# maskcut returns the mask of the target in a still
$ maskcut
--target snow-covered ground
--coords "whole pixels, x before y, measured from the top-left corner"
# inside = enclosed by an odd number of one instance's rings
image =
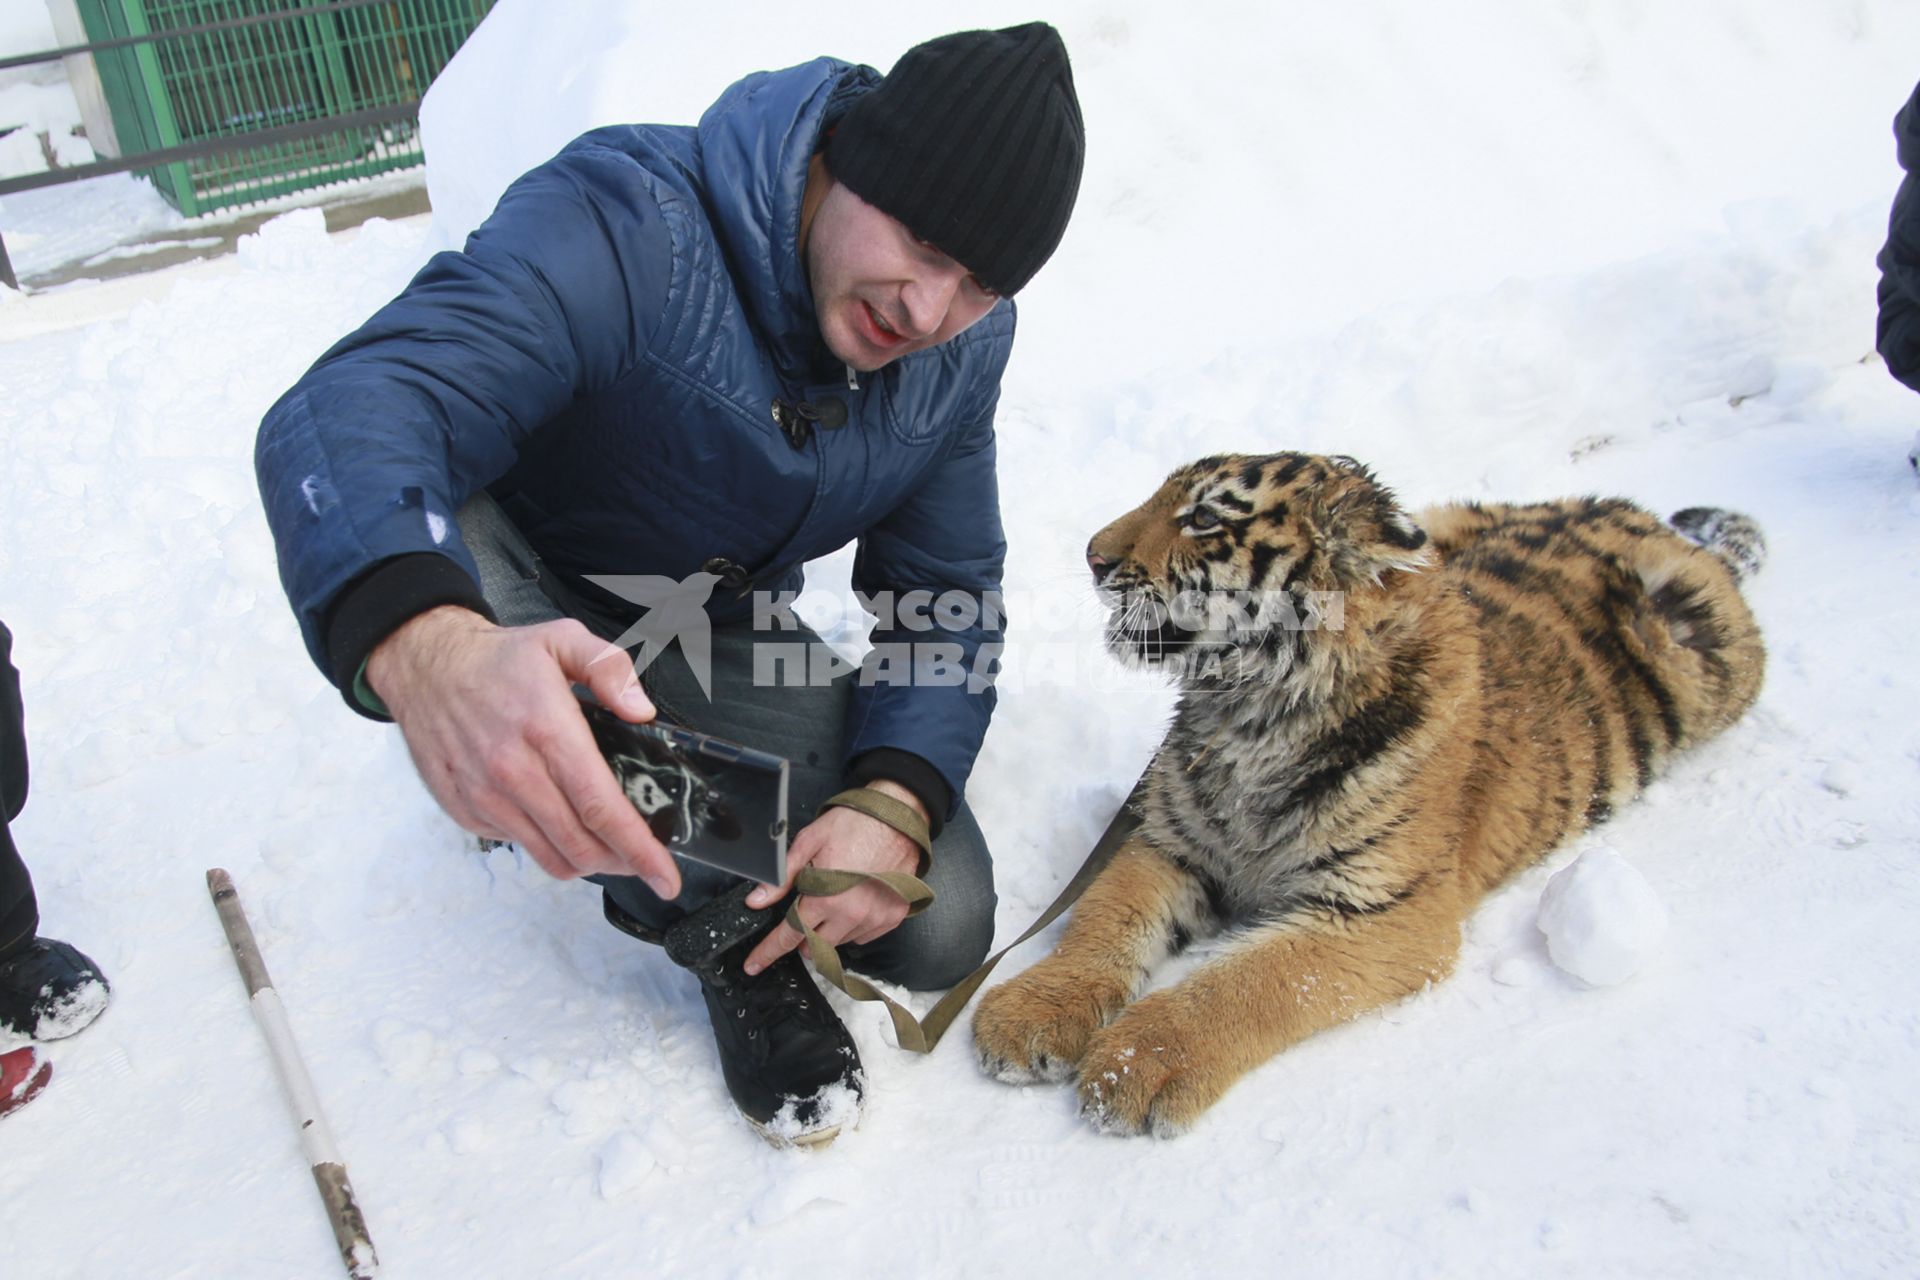
[[[34,759],[34,796],[15,830],[37,878],[47,930],[93,952],[117,984],[100,1024],[47,1050],[56,1076],[43,1098],[0,1124],[0,1270],[9,1276],[335,1276],[339,1264],[201,879],[216,864],[236,874],[391,1274],[412,1276],[1219,1275],[1698,1277],[1912,1275],[1920,1248],[1920,1019],[1908,994],[1920,957],[1920,491],[1905,456],[1920,410],[1872,356],[1874,257],[1897,178],[1888,123],[1920,72],[1920,10],[1899,0],[1713,0],[1666,6],[1477,0],[1199,8],[1065,0],[1050,15],[1068,36],[1089,124],[1089,177],[1066,246],[1028,292],[999,426],[1012,593],[1076,597],[1085,537],[1182,461],[1208,450],[1302,448],[1358,455],[1412,501],[1618,492],[1660,510],[1711,502],[1757,515],[1773,552],[1751,592],[1773,659],[1759,708],[1598,833],[1516,880],[1475,914],[1453,979],[1296,1049],[1251,1074],[1187,1137],[1166,1143],[1097,1137],[1058,1088],[1009,1089],[978,1074],[964,1028],[929,1059],[899,1054],[874,1006],[846,1007],[873,1079],[866,1120],[823,1154],[772,1151],[730,1114],[694,987],[658,953],[603,926],[594,890],[554,882],[509,850],[478,856],[417,785],[397,733],[351,716],[306,662],[278,586],[250,471],[251,434],[263,410],[323,348],[403,285],[435,234],[420,221],[328,238],[315,211],[280,218],[228,260],[0,303],[0,613],[17,631]],[[429,155],[457,190],[481,144],[529,148],[626,104],[641,36],[680,71],[655,115],[682,115],[741,71],[832,51],[885,65],[916,37],[1031,16],[998,4],[949,7],[932,27],[903,6],[803,14],[771,3],[614,27],[592,60],[541,45],[530,0],[507,0],[489,44],[522,51],[527,84],[482,73],[430,113]],[[1000,864],[1003,938],[1049,902],[1147,756],[1171,701],[1151,680],[1110,671],[1070,609],[1013,633],[1005,697],[970,792]],[[1642,875],[1668,917],[1663,941],[1622,984],[1594,989],[1556,969],[1535,921],[1549,875],[1601,842]],[[846,554],[819,566],[818,583],[844,582]]]
[[[115,246],[148,234],[180,228],[187,223],[148,182],[125,174],[0,198],[0,233],[17,276],[24,279],[60,265],[111,253]],[[0,72],[0,179],[44,172],[49,152],[64,166],[82,165],[97,158],[84,135],[80,108],[63,64],[55,61]],[[16,0],[0,7],[0,56],[42,52],[62,45],[45,5],[38,0]]]

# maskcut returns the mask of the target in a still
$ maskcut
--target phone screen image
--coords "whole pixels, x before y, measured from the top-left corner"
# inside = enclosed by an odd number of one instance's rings
[[[582,704],[598,745],[619,783],[656,838],[676,854],[762,883],[780,883],[785,877],[789,762],[778,756],[682,727],[656,724],[633,725],[595,705]]]

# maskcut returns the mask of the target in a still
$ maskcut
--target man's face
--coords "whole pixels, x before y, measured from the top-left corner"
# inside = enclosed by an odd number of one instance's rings
[[[862,372],[872,372],[901,357],[947,341],[984,317],[998,301],[998,295],[982,287],[966,268],[931,245],[919,240],[902,224],[827,177],[828,186],[805,233],[804,247],[819,327],[828,347],[840,361]]]

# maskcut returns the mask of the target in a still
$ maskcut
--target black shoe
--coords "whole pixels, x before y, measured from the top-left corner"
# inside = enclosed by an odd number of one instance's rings
[[[635,917],[614,901],[611,893],[603,890],[603,914],[610,925],[624,933],[654,945],[664,945],[665,939],[663,932],[644,923]]]
[[[712,902],[665,932],[667,954],[699,977],[715,1034],[724,1077],[735,1104],[752,1125],[776,1145],[823,1145],[857,1122],[864,1093],[864,1076],[853,1039],[807,972],[797,952],[789,952],[757,975],[746,975],[742,962],[781,914],[778,906],[751,911],[742,902],[751,885]]]
[[[95,963],[67,943],[37,937],[0,964],[0,1038],[46,1041],[73,1035],[91,1023],[105,1007],[111,989]]]

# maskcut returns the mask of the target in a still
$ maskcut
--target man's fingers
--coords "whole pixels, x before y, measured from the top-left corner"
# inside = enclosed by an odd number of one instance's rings
[[[749,974],[755,974],[781,956],[799,947],[806,938],[784,918],[749,955],[743,966]],[[827,906],[828,899],[802,899],[803,920],[808,916],[818,916],[805,921],[815,934],[835,947],[848,939],[849,927],[836,918]]]
[[[799,946],[804,939],[803,935],[783,920],[755,948],[744,962],[745,971],[750,975],[759,973],[768,965]]]
[[[481,807],[479,825],[498,835],[492,837],[508,840],[524,851],[547,873],[557,879],[567,880],[577,877],[583,873],[548,840],[537,821],[525,811],[507,801]]]
[[[665,846],[660,843],[622,789],[594,745],[584,719],[576,714],[574,724],[546,748],[547,769],[565,804],[568,816],[577,821],[582,833],[605,851],[613,864],[599,869],[614,874],[638,874],[664,900],[679,896],[680,874]]]
[[[820,847],[817,842],[810,844],[802,839],[797,839],[789,848],[787,876],[779,885],[760,885],[747,895],[746,904],[749,908],[758,909],[786,897],[791,891],[800,871],[812,862]]]
[[[820,899],[820,920],[810,923],[816,934],[837,946],[845,942],[868,943],[892,931],[906,916],[906,905],[901,899],[883,886],[867,884],[831,898]]]
[[[647,722],[655,717],[655,708],[641,686],[629,657],[624,651],[594,635],[581,624],[566,620],[552,625],[549,641],[554,656],[569,680],[587,685],[601,704],[630,722]]]
[[[628,861],[582,822],[573,804],[551,775],[546,754],[536,738],[496,748],[481,766],[483,785],[460,796],[464,808],[481,823],[526,846],[543,868],[561,879],[596,873],[629,874]],[[563,713],[578,717],[569,702]],[[594,752],[589,758],[597,765],[600,757]]]
[[[762,884],[751,891],[746,900],[746,904],[749,908],[758,909],[786,897],[790,892],[799,872],[804,864],[795,862],[790,856],[788,873],[784,881],[777,885]]]
[[[817,936],[832,945],[870,942],[892,931],[906,917],[905,907],[890,891],[878,886],[862,886],[839,896],[800,900],[804,919]],[[746,958],[745,971],[752,975],[804,942],[804,936],[783,919]]]
[[[521,792],[524,806],[544,837],[573,869],[572,874],[631,874],[627,860],[586,827],[569,799],[551,779],[543,779],[543,785],[527,788]]]
[[[598,750],[568,684],[582,681],[629,722],[651,719],[654,708],[633,680],[631,662],[576,621],[565,620],[524,628],[498,628],[460,610],[433,610],[385,643],[382,670],[392,676],[393,707],[421,775],[442,806],[462,826],[519,843],[549,873],[560,878],[596,873],[641,875],[664,897],[678,896],[681,880],[671,858],[622,792]]]
[[[906,918],[902,912],[897,918],[882,919],[874,922],[862,932],[848,939],[859,946],[871,943],[891,932],[895,928]]]
[[[548,874],[556,879],[567,880],[577,878],[584,873],[545,838],[531,819],[527,819],[527,834],[511,837],[512,843],[523,850]]]

